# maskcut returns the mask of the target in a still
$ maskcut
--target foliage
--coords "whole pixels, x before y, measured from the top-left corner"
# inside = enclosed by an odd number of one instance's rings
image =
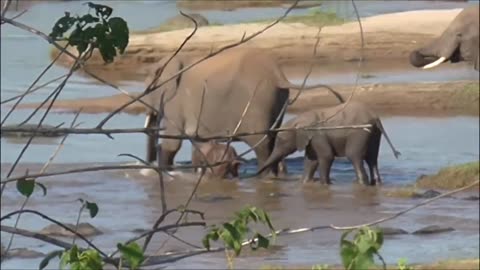
[[[84,207],[87,208],[89,211],[90,217],[93,218],[98,214],[99,209],[96,203],[87,201],[80,198],[78,199],[82,204],[82,210]]]
[[[95,16],[89,13],[82,16],[71,16],[69,12],[65,12],[65,15],[56,22],[49,36],[55,40],[67,40],[69,45],[75,46],[81,55],[90,45],[93,49],[98,48],[103,59],[107,63],[111,63],[117,55],[117,49],[122,55],[129,42],[129,30],[126,22],[121,17],[110,17],[114,9],[107,6],[88,2],[88,7],[95,10]],[[68,38],[65,38],[64,35],[73,28]]]
[[[340,242],[340,253],[343,265],[347,270],[354,269],[368,269],[375,265],[374,260],[374,254],[381,258],[378,252],[382,246],[383,242],[383,232],[377,229],[373,229],[366,227],[364,227],[357,230],[352,242],[347,240],[347,236],[353,231],[346,231],[342,236]]]
[[[210,241],[216,241],[220,238],[226,247],[234,250],[236,256],[240,255],[242,248],[242,244],[247,238],[249,232],[252,231],[249,227],[250,221],[256,223],[260,223],[268,227],[274,238],[275,236],[275,231],[268,215],[264,210],[254,207],[247,206],[240,211],[235,213],[235,218],[230,222],[223,223],[221,227],[214,225],[212,229],[207,233],[202,242],[205,248],[210,249]],[[255,250],[259,248],[268,248],[271,242],[264,236],[258,232],[254,231],[252,239],[249,243],[252,250]]]
[[[402,258],[398,260],[397,264],[398,270],[414,270],[414,268],[408,265],[408,261],[404,258]]]
[[[121,253],[122,254],[122,258],[128,262],[130,266],[130,269],[133,270],[138,269],[138,268],[144,260],[145,259],[144,254],[142,248],[135,242],[133,242],[126,245],[118,244],[117,243],[117,247]]]
[[[41,183],[36,182],[34,178],[29,179],[25,178],[23,178],[16,181],[16,185],[17,191],[27,198],[31,196],[32,195],[35,188],[35,186],[39,186],[42,190],[43,194],[43,196],[46,196],[47,192],[47,188]]]
[[[64,268],[69,265],[71,270],[103,270],[103,265],[102,258],[98,252],[94,250],[88,249],[84,251],[80,252],[77,246],[75,244],[71,249],[64,252],[61,257],[60,265],[60,269],[66,269]]]
[[[329,269],[328,265],[324,264],[323,265],[317,264],[318,265],[313,265],[311,269],[314,270],[327,270]]]

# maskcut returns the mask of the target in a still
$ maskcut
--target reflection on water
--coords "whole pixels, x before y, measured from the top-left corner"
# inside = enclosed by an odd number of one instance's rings
[[[406,208],[417,201],[384,197],[384,188],[365,187],[345,182],[326,187],[318,184],[303,185],[297,181],[271,181],[254,179],[242,181],[217,181],[205,180],[200,187],[189,208],[205,212],[208,224],[216,224],[226,220],[236,211],[248,204],[264,208],[269,212],[276,228],[297,228],[331,224],[340,225],[360,224]],[[81,198],[94,201],[101,207],[96,219],[90,219],[86,212],[82,217],[82,221],[89,222],[106,233],[94,238],[94,243],[107,252],[119,242],[134,236],[134,230],[145,229],[161,215],[158,182],[155,178],[145,178],[134,172],[118,172],[89,173],[58,177],[46,178],[42,181],[49,188],[46,198],[36,192],[29,204],[29,208],[41,211],[65,222],[74,222],[79,204],[74,198]],[[436,225],[454,227],[455,231],[439,235],[427,236],[408,235],[389,237],[382,252],[387,263],[395,263],[398,257],[406,257],[413,263],[443,259],[447,256],[454,258],[466,258],[478,256],[479,240],[478,228],[479,216],[478,202],[447,198],[429,206],[417,210],[385,224],[412,232],[425,226]],[[321,263],[339,263],[338,244],[340,233],[328,230],[319,231],[282,237],[275,243],[279,248],[258,255],[244,255],[235,260],[237,268],[258,268],[268,262],[286,265],[311,265]],[[194,181],[178,179],[166,182],[166,192],[169,208],[184,204],[194,187]],[[172,268],[221,268],[225,266],[223,252],[190,258],[173,264]],[[22,200],[14,188],[10,187],[6,191],[2,204],[2,211],[8,212],[18,208]],[[202,228],[180,229],[178,237],[197,245],[201,245],[201,238],[204,232]],[[46,223],[30,215],[23,215],[21,228],[40,230]],[[53,249],[49,246],[17,237],[14,246],[26,246],[44,252]],[[186,245],[171,239],[162,251],[188,249]],[[157,235],[153,240],[149,251],[154,252],[160,247],[166,235]],[[55,165],[50,169],[55,170],[88,165],[87,164]],[[2,267],[18,267],[17,260],[9,260]],[[27,267],[36,267],[39,260],[28,260]],[[164,223],[169,224],[175,221],[178,216],[170,216]],[[38,170],[41,165],[31,165],[32,172]],[[352,180],[354,175],[351,171],[345,176]],[[411,245],[411,240],[424,247],[418,250],[418,245]],[[11,225],[14,220],[7,220],[4,225]],[[190,216],[189,221],[197,220],[194,216]],[[195,179],[185,174],[191,180]]]

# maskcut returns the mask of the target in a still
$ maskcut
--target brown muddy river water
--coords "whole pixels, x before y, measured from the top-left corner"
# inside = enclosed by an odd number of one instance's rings
[[[366,222],[400,211],[420,201],[387,197],[385,191],[391,187],[412,183],[419,175],[435,173],[440,167],[479,159],[479,117],[389,117],[382,120],[394,144],[403,153],[399,160],[395,160],[383,138],[380,155],[380,170],[386,185],[380,188],[365,188],[352,183],[354,173],[350,163],[340,159],[333,164],[332,176],[335,180],[333,186],[303,185],[297,181],[302,171],[302,153],[297,153],[288,158],[289,178],[274,182],[256,179],[236,181],[203,181],[189,208],[205,212],[207,224],[215,224],[229,220],[231,213],[248,204],[264,208],[269,212],[276,228],[297,228],[331,224],[340,225],[352,225]],[[89,222],[105,234],[91,238],[104,251],[111,252],[116,243],[124,241],[138,234],[135,230],[148,229],[160,214],[159,184],[157,178],[141,176],[137,171],[106,171],[44,178],[42,182],[49,188],[46,198],[38,192],[33,195],[27,207],[40,211],[64,222],[75,223],[79,205],[78,198],[94,201],[101,207],[98,216],[91,220],[86,213],[82,216],[82,222]],[[381,252],[387,263],[395,263],[398,258],[406,258],[412,263],[430,262],[434,260],[479,257],[479,201],[462,200],[469,194],[462,194],[452,198],[445,198],[384,224],[411,232],[429,225],[452,227],[455,231],[431,235],[408,235],[389,236]],[[248,253],[235,260],[235,268],[258,268],[266,264],[289,265],[337,264],[341,261],[338,253],[340,233],[329,229],[279,237],[273,250]],[[2,100],[23,92],[48,63],[48,45],[41,39],[7,25],[1,25],[1,88]],[[143,157],[145,153],[145,135],[116,135],[114,141],[100,135],[71,135],[49,169],[53,171],[95,165],[132,162],[129,158],[117,156],[123,153],[131,153]],[[169,1],[133,3],[128,1],[111,1],[115,14],[126,18],[132,30],[140,30],[158,25],[176,12],[175,4]],[[407,78],[417,81],[438,81],[469,80],[477,78],[479,74],[463,67],[455,69],[443,68],[436,71],[417,73],[369,70],[374,77],[363,79],[363,82],[399,83]],[[66,10],[83,13],[85,7],[75,2],[36,4],[19,20],[48,33],[56,19]],[[361,16],[416,9],[462,7],[465,3],[456,3],[421,1],[358,1]],[[28,149],[13,175],[23,174],[27,168],[32,172],[37,172],[55,149],[60,139],[41,140]],[[212,21],[227,23],[274,17],[282,13],[282,8],[240,9],[232,12],[216,11],[200,12]],[[61,94],[60,99],[107,96],[117,93],[106,86],[95,84],[86,77],[74,76]],[[177,179],[166,178],[166,192],[169,209],[184,204],[194,187],[193,176],[183,172]],[[191,257],[168,265],[168,269],[227,268],[224,252]],[[23,146],[22,142],[1,138],[1,176],[3,180]],[[332,84],[354,82],[355,76],[351,67],[338,67],[339,71],[309,80]],[[18,209],[23,201],[13,185],[9,185],[2,196],[1,215]],[[131,128],[143,126],[144,117],[120,114],[107,124],[108,128]],[[57,248],[42,242],[16,236],[12,248],[23,247],[46,253]],[[13,259],[2,262],[2,269],[37,269],[40,259]],[[188,228],[179,230],[178,237],[200,246],[205,231],[201,228]],[[18,227],[36,231],[49,224],[33,215],[24,214]],[[94,127],[106,114],[80,115],[78,122],[83,122],[82,127]],[[56,125],[62,122],[69,123],[74,115],[52,113],[46,118],[45,124]],[[161,251],[179,251],[192,248],[171,238]],[[24,103],[42,101],[53,89],[52,85],[25,99]],[[8,120],[7,124],[18,123],[27,117],[31,110],[16,111]],[[177,158],[178,162],[190,160],[191,146],[185,142]],[[148,253],[157,252],[166,236],[158,235],[153,240]],[[55,65],[42,81],[47,81],[67,71]],[[256,171],[255,160],[240,169],[243,176]],[[137,92],[142,85],[137,82],[124,82],[122,87]],[[247,150],[245,144],[235,143],[235,148],[240,152]],[[1,232],[1,243],[6,246],[9,235]],[[48,269],[58,269],[58,262],[52,262]],[[2,119],[9,108],[1,106]],[[2,225],[13,225],[14,219],[5,221]],[[40,118],[38,114],[28,123],[35,123]],[[175,222],[177,216],[173,216],[164,223]],[[298,10],[293,13],[300,14],[308,11]],[[299,79],[291,75],[292,82]]]

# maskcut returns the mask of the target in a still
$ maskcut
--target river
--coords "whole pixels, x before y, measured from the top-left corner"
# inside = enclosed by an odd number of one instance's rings
[[[365,222],[405,208],[416,201],[388,198],[380,192],[362,189],[351,184],[354,174],[350,164],[342,160],[334,162],[332,174],[336,184],[329,188],[319,186],[305,187],[295,181],[284,181],[274,184],[264,181],[227,182],[218,184],[206,183],[200,187],[199,197],[221,195],[227,198],[222,201],[195,199],[191,207],[206,212],[208,224],[225,221],[230,213],[247,204],[254,204],[269,211],[277,228],[289,227],[293,228],[326,224],[348,225]],[[95,238],[94,242],[107,251],[117,243],[135,235],[132,230],[149,228],[160,213],[157,181],[134,172],[98,172],[48,178],[44,181],[49,188],[47,198],[35,193],[28,208],[39,210],[67,222],[74,222],[79,204],[75,201],[78,197],[96,201],[100,207],[99,215],[91,221],[85,214],[84,219],[107,233]],[[382,120],[395,145],[403,154],[397,161],[383,139],[380,154],[380,170],[387,187],[411,183],[420,175],[434,173],[443,166],[477,160],[479,156],[479,117],[458,116],[454,117],[389,117]],[[434,205],[415,211],[388,224],[411,231],[427,225],[435,224],[454,227],[456,231],[444,234],[444,237],[432,236],[419,237],[410,235],[396,237],[387,241],[382,253],[388,263],[395,263],[398,258],[405,257],[412,262],[429,262],[437,259],[478,257],[478,202],[444,199]],[[2,100],[24,91],[49,62],[48,54],[49,46],[44,40],[8,25],[1,25],[1,90]],[[285,237],[278,240],[278,249],[257,255],[251,254],[238,258],[235,263],[238,268],[258,268],[265,264],[304,265],[323,263],[339,263],[338,249],[339,233],[328,230]],[[133,162],[118,154],[129,153],[143,157],[145,153],[145,135],[129,135],[115,135],[113,140],[101,135],[72,135],[68,137],[63,149],[56,158],[50,171],[96,164]],[[111,1],[107,4],[114,8],[114,16],[120,16],[127,20],[132,31],[156,26],[177,12],[175,3],[168,1]],[[35,5],[18,20],[48,33],[55,21],[65,11],[84,13],[87,7],[73,1],[62,3],[44,3]],[[358,1],[360,15],[368,16],[390,12],[420,9],[464,7],[466,3],[418,1]],[[417,81],[439,81],[472,79],[479,75],[469,70],[444,68],[421,75],[386,72],[365,80],[369,82],[400,82],[407,77],[415,77]],[[281,8],[239,9],[231,12],[219,11],[201,12],[212,22],[231,23],[275,17],[285,11]],[[83,76],[73,76],[59,99],[107,96],[118,93],[107,86],[97,84]],[[37,171],[55,149],[58,139],[47,143],[33,144],[26,152],[19,167],[14,174],[23,174],[26,168],[31,172]],[[173,264],[169,268],[226,268],[223,253],[193,257]],[[189,181],[172,181],[167,184],[168,203],[172,207],[184,203],[194,185]],[[3,178],[23,146],[1,138],[1,173]],[[127,128],[142,127],[143,117],[121,114],[109,121],[108,128]],[[18,209],[22,199],[11,185],[2,196],[2,214]],[[39,259],[9,259],[2,264],[2,269],[37,269]],[[27,247],[43,252],[53,250],[51,246],[17,236],[13,247]],[[35,217],[23,215],[20,228],[37,230],[48,224]],[[94,127],[106,114],[84,114],[79,117],[82,127]],[[301,173],[301,153],[295,153],[287,162],[294,179]],[[181,237],[198,244],[203,233],[202,229],[187,229],[180,232]],[[322,77],[322,83],[353,82],[354,74],[347,73],[347,77],[334,74]],[[44,123],[56,125],[62,122],[69,123],[74,116],[70,114],[50,114]],[[24,102],[37,102],[42,100],[54,89],[51,85],[26,98]],[[27,117],[31,110],[20,110],[13,113],[6,123],[17,123]],[[62,67],[54,66],[41,81],[45,82],[66,72]],[[177,161],[190,160],[190,145],[185,143],[177,157]],[[140,87],[139,82],[123,82],[122,87],[133,92]],[[253,161],[242,169],[242,173],[252,173],[255,169]],[[166,250],[186,247],[171,240]],[[245,144],[235,143],[238,152],[246,150]],[[162,236],[154,239],[152,251],[159,245]],[[7,245],[8,234],[2,233],[2,244]],[[291,14],[303,14],[308,10],[294,10]],[[1,106],[2,119],[9,108]],[[272,193],[286,196],[267,196]],[[30,123],[38,121],[38,114]],[[336,9],[326,4],[325,9]],[[49,269],[57,268],[54,262]],[[313,78],[309,83],[320,80]],[[11,219],[5,225],[13,224]]]

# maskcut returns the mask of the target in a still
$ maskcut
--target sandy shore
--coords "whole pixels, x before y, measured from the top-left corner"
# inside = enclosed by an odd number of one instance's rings
[[[304,71],[306,61],[313,61],[324,70],[334,71],[340,65],[356,67],[361,46],[358,22],[352,22],[341,25],[324,27],[320,36],[320,43],[317,57],[311,58],[312,50],[316,40],[318,28],[298,23],[280,23],[242,46],[267,49],[277,55],[285,69]],[[444,30],[461,9],[450,10],[427,10],[396,13],[375,16],[362,19],[365,41],[364,55],[367,63],[383,63],[377,70],[397,70],[396,65],[411,68],[408,63],[408,56],[411,50],[428,42]],[[450,115],[454,114],[479,115],[479,105],[478,82],[466,88],[470,82],[450,82],[443,83],[377,84],[361,85],[355,95],[355,99],[362,100],[370,104],[382,114],[401,115]],[[126,53],[112,64],[104,65],[99,56],[95,54],[86,67],[92,72],[110,81],[127,80],[144,80],[146,68],[166,54],[175,50],[192,29],[185,29],[170,32],[143,34],[132,34]],[[265,27],[265,24],[239,24],[234,25],[199,28],[197,34],[184,46],[183,54],[202,55],[228,44],[239,41],[245,33],[249,35]],[[54,109],[72,113],[82,108],[84,113],[94,113],[109,112],[128,100],[127,96],[122,94],[98,99],[68,100],[56,102]],[[337,102],[323,90],[313,90],[302,94],[295,105],[290,108],[290,112],[300,112],[313,107],[333,105]],[[145,108],[139,103],[128,107],[124,112],[134,114],[143,113]],[[334,86],[347,97],[352,90],[352,85]],[[60,57],[60,65],[67,65],[71,63],[68,57]],[[20,108],[32,108],[38,104],[23,104]]]
[[[357,22],[352,22],[341,25],[324,27],[320,35],[320,40],[316,57],[311,57],[318,32],[318,27],[308,26],[302,23],[279,23],[262,34],[241,46],[248,47],[265,48],[277,55],[281,63],[292,64],[299,64],[308,61],[320,62],[327,65],[341,61],[350,62],[359,58],[361,45],[359,26]],[[364,56],[367,61],[387,60],[402,61],[408,61],[408,55],[411,50],[429,41],[435,36],[440,34],[462,9],[450,10],[427,10],[403,12],[374,16],[362,19],[365,44]],[[193,29],[184,29],[175,31],[144,34],[131,34],[129,44],[125,53],[112,64],[105,65],[98,54],[94,55],[87,65],[89,70],[103,77],[111,80],[126,79],[143,79],[148,65],[176,49],[190,33]],[[212,26],[199,28],[196,34],[186,45],[182,51],[185,54],[204,55],[223,46],[240,41],[245,32],[247,36],[264,28],[267,24],[251,23],[220,26]],[[57,63],[69,67],[72,63],[68,56],[62,56]]]

